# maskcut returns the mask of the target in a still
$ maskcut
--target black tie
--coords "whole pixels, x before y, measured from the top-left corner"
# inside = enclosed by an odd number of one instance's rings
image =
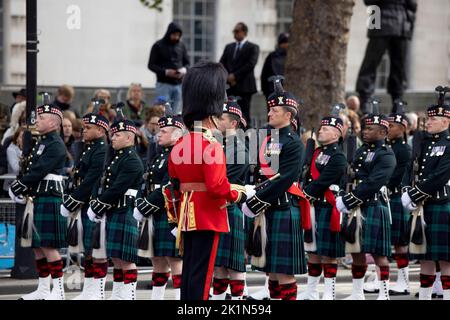
[[[233,60],[236,59],[237,56],[240,50],[241,43],[239,42],[237,42],[236,45],[233,57]]]

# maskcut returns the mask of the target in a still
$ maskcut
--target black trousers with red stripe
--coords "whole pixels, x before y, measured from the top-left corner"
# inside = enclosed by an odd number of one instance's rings
[[[211,283],[213,274],[219,239],[219,233],[212,231],[191,231],[187,232],[183,232],[183,246],[184,250],[183,257],[182,279],[181,290],[181,300],[208,300]]]

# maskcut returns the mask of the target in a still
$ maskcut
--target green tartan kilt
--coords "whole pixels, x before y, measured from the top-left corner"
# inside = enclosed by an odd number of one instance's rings
[[[95,226],[95,222],[92,222],[89,218],[87,214],[88,208],[89,208],[89,204],[86,205],[81,208],[81,215],[83,230],[83,237],[84,255],[89,257],[92,253],[92,249],[93,231]]]
[[[178,254],[178,249],[176,249],[176,238],[172,235],[171,231],[173,227],[170,226],[168,222],[168,217],[165,210],[161,210],[154,214],[153,217],[154,232],[153,236],[154,256],[159,257],[180,257]]]
[[[42,197],[35,197],[33,201],[34,205],[34,220],[33,218],[34,227],[32,235],[32,248],[64,248],[68,246],[66,241],[67,233],[67,226],[68,222],[67,219],[60,214],[60,207],[62,200],[60,197],[48,196]]]
[[[363,218],[362,227],[362,252],[369,253],[381,256],[391,256],[391,228],[388,209],[386,205],[378,201],[377,203],[366,206],[361,206],[361,213]]]
[[[426,223],[425,231],[427,243],[427,249],[424,260],[443,261],[450,261],[450,200],[449,202],[436,204],[425,204],[424,209],[424,219]]]
[[[330,232],[330,224],[332,208],[330,205],[324,204],[314,203],[315,214],[316,224],[316,228],[317,252],[310,252],[317,255],[330,257],[334,258],[345,257],[345,250],[344,241],[341,237],[340,232]]]
[[[138,231],[137,222],[133,216],[133,206],[127,206],[129,207],[114,210],[107,215],[106,222],[106,251],[108,258],[117,258],[127,262],[132,262],[136,263],[138,259],[137,253],[138,249]]]
[[[390,205],[392,217],[391,234],[391,244],[398,246],[407,246],[409,241],[408,242],[409,236],[408,232],[409,227],[408,226],[410,214],[403,206],[401,202],[401,195],[391,196]]]
[[[298,274],[304,274],[307,272],[304,246],[303,239],[303,231],[301,227],[301,219],[299,207],[291,205],[290,208],[273,210],[268,209],[265,213],[266,219],[267,240],[266,251],[266,264],[262,271],[270,273],[278,273],[291,275]]]
[[[228,218],[230,229],[230,233],[221,233],[220,235],[218,249],[215,264],[215,266],[228,268],[240,272],[245,272],[245,263],[244,246],[245,242],[244,233],[244,226],[243,213],[236,204],[227,207]]]

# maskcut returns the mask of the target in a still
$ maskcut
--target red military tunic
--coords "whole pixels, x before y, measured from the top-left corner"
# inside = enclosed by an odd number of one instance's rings
[[[177,201],[176,212],[179,231],[208,230],[218,232],[229,232],[229,227],[226,206],[226,202],[234,202],[239,198],[239,193],[233,189],[226,176],[226,160],[221,144],[216,141],[209,129],[201,128],[201,130],[191,132],[180,139],[173,148],[169,158],[168,168],[170,179],[176,179],[180,182],[179,193],[181,201]],[[170,207],[172,194],[165,188],[166,202]]]

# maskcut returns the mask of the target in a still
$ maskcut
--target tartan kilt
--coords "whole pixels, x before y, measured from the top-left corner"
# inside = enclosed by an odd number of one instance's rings
[[[154,230],[153,237],[154,257],[176,257],[181,258],[178,254],[178,249],[176,249],[176,237],[173,236],[171,232],[172,227],[168,224],[168,217],[165,210],[161,210],[153,215],[153,220]]]
[[[401,202],[401,195],[396,195],[391,197],[390,201],[390,205],[392,217],[391,234],[391,241],[392,245],[399,246],[407,246],[409,241],[408,226],[410,214],[403,206]]]
[[[125,208],[116,209],[107,214],[106,223],[106,253],[109,258],[117,258],[127,262],[132,262],[136,263],[138,259],[137,253],[138,249],[138,229],[137,222],[133,216],[133,207],[131,205]]]
[[[287,208],[270,210],[270,208],[265,212],[267,229],[266,262],[265,267],[261,270],[270,273],[278,273],[291,275],[300,274],[304,274],[307,272],[304,246],[303,231],[301,225],[300,209],[296,206],[292,205]]]
[[[425,230],[427,245],[427,250],[423,260],[444,261],[450,261],[450,201],[445,203],[433,204],[425,204],[424,209],[424,219],[427,224]]]
[[[362,252],[369,253],[381,256],[391,256],[391,228],[388,209],[386,205],[378,201],[378,202],[365,206],[361,206],[362,222]]]
[[[344,241],[341,237],[340,233],[336,232],[332,233],[330,230],[330,224],[332,208],[330,205],[324,204],[314,203],[315,214],[316,224],[316,229],[317,251],[311,253],[322,256],[326,256],[332,258],[337,258],[345,256],[345,248]]]
[[[230,233],[221,233],[220,235],[218,248],[215,262],[215,266],[228,268],[240,272],[245,272],[245,261],[244,248],[245,240],[244,236],[243,213],[236,204],[227,207],[228,218],[230,229]]]
[[[83,237],[84,255],[87,256],[91,256],[92,254],[92,249],[93,231],[96,223],[91,221],[88,216],[87,213],[89,207],[89,203],[81,208],[81,215],[83,230]]]
[[[53,196],[45,196],[41,197],[36,197],[33,199],[34,207],[34,217],[33,221],[34,225],[34,229],[32,235],[32,248],[40,248],[44,247],[53,248],[64,248],[68,246],[67,241],[67,226],[68,222],[67,219],[60,214],[60,206],[62,203],[62,198]]]

